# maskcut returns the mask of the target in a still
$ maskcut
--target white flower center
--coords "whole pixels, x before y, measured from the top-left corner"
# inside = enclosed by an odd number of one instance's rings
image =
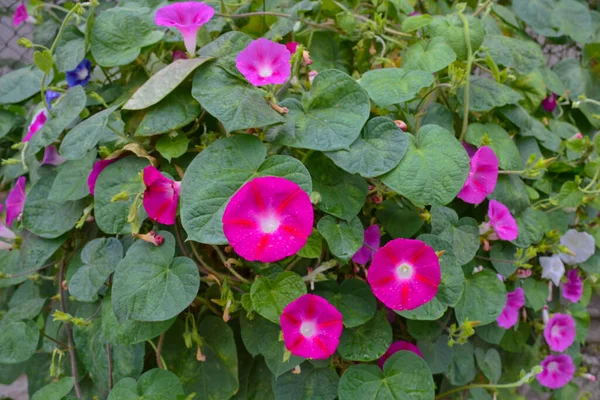
[[[85,67],[77,72],[77,77],[78,75],[79,80],[84,80],[86,78],[88,74],[88,71]]]
[[[551,336],[554,337],[560,337],[562,334],[560,327],[557,325],[556,325],[551,328]]]
[[[413,268],[409,265],[405,263],[402,263],[397,269],[397,276],[401,279],[408,279],[412,276],[413,270]]]
[[[260,222],[260,226],[261,230],[265,233],[271,233],[275,232],[278,228],[280,224],[280,221],[273,215],[270,215],[263,217]]]
[[[316,324],[314,322],[310,321],[306,321],[302,323],[300,328],[300,332],[305,338],[309,338],[315,335],[317,330],[316,328]]]
[[[547,366],[548,371],[553,372],[558,370],[558,363],[554,361],[552,362],[550,362]]]
[[[258,75],[262,78],[266,78],[271,76],[273,72],[272,68],[270,66],[266,65],[259,67]]]

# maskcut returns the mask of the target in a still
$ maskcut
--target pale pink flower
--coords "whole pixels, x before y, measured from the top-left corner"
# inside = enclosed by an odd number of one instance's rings
[[[382,370],[386,361],[394,354],[399,351],[409,351],[414,353],[423,359],[423,356],[419,349],[416,345],[406,341],[396,341],[396,342],[392,343],[383,356],[380,357],[378,361],[378,365]]]
[[[282,328],[285,347],[294,355],[301,357],[315,359],[326,359],[334,353],[338,346],[342,330],[342,314],[325,299],[317,295],[305,294],[287,305],[280,317],[280,323]]]
[[[372,258],[376,252],[380,247],[380,240],[381,234],[378,225],[373,225],[364,230],[364,243],[362,247],[356,252],[352,258],[353,261],[359,264],[364,265],[368,263]]]
[[[91,195],[94,196],[95,186],[96,182],[101,172],[109,165],[118,159],[105,159],[96,162],[93,167],[93,168],[88,177],[88,187]]]
[[[36,22],[36,19],[28,14],[27,10],[24,4],[20,4],[15,10],[15,12],[13,16],[13,26],[16,27],[23,23],[23,22],[34,23]]]
[[[258,177],[248,182],[233,195],[226,208],[223,217],[223,230],[226,237],[237,254],[250,261],[273,262],[297,253],[305,244],[312,231],[314,212],[308,194],[294,182],[280,177]]]
[[[575,367],[572,358],[566,354],[562,354],[558,355],[549,355],[540,363],[544,370],[536,375],[536,378],[541,385],[553,389],[557,389],[566,385],[572,378],[575,372]]]
[[[583,292],[583,283],[578,273],[578,269],[574,269],[569,271],[567,275],[567,282],[563,286],[562,292],[563,298],[567,299],[573,303],[577,303],[581,299]]]
[[[407,128],[407,124],[402,120],[394,120],[394,122],[398,128],[402,130],[404,132],[406,132]]]
[[[16,239],[16,235],[9,228],[5,226],[2,220],[0,218],[0,250],[11,250],[12,248],[14,239]],[[3,207],[0,203],[0,214],[2,211]]]
[[[283,45],[264,38],[260,38],[253,41],[242,51],[238,55],[236,59],[236,65],[238,69],[251,84],[255,86],[262,86],[270,84],[281,84],[287,81],[291,73],[291,63],[290,65],[291,54],[289,50]]]
[[[33,116],[32,121],[28,127],[28,131],[26,135],[22,140],[23,143],[27,142],[43,127],[46,122],[48,117],[48,113],[46,109],[42,108]]]
[[[549,320],[544,329],[544,336],[549,346],[552,351],[561,352],[565,350],[574,343],[576,332],[575,321],[571,315],[557,313]]]
[[[45,148],[44,155],[42,160],[41,165],[52,165],[56,166],[61,164],[65,162],[66,160],[58,154],[58,152],[55,146],[49,146]]]
[[[368,271],[368,281],[375,296],[388,307],[398,311],[411,310],[431,301],[437,292],[441,278],[439,259],[433,248],[421,241],[409,239],[394,239],[378,250],[373,259]]]
[[[507,293],[507,299],[504,308],[501,313],[497,318],[497,322],[499,326],[505,329],[509,329],[517,323],[520,309],[525,305],[525,299],[524,292],[522,288],[517,288],[515,291]]]
[[[26,184],[26,178],[22,176],[18,178],[16,183],[12,190],[9,193],[6,199],[6,224],[9,228],[15,219],[20,220],[26,198],[25,188]]]
[[[489,201],[488,214],[490,225],[500,239],[509,241],[514,240],[518,237],[519,230],[515,220],[506,206],[499,202],[493,199]]]
[[[173,27],[179,30],[183,37],[186,49],[190,55],[195,54],[196,46],[197,33],[200,27],[209,21],[214,15],[214,9],[204,3],[196,1],[189,1],[187,2],[180,2],[161,7],[157,11],[155,17],[155,23],[160,26]]]
[[[486,197],[494,191],[497,182],[498,174],[498,159],[493,150],[487,146],[483,146],[477,150],[470,160],[470,171],[467,179],[463,187],[457,197],[470,204],[478,204],[484,201]]]
[[[173,225],[175,221],[181,184],[164,176],[153,166],[144,167],[143,173],[143,177],[146,188],[144,192],[143,205],[145,210],[150,218],[162,224],[169,225]]]

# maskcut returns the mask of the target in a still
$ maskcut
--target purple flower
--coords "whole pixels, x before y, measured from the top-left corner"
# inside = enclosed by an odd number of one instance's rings
[[[173,57],[173,61],[175,61],[183,59],[188,59],[188,55],[183,51],[178,50],[174,50],[172,55]]]
[[[563,314],[557,313],[549,320],[544,329],[544,336],[549,346],[552,351],[562,352],[572,345],[575,339],[576,333],[575,321],[574,321],[573,317],[567,314]]]
[[[16,27],[23,23],[23,22],[34,23],[36,22],[35,18],[29,15],[26,8],[24,4],[20,4],[15,10],[15,12],[13,16],[13,26]]]
[[[422,358],[424,358],[420,350],[416,345],[409,342],[400,340],[395,342],[391,344],[385,353],[379,358],[378,362],[378,366],[382,369],[386,361],[394,354],[399,351],[408,351],[412,352]]]
[[[61,97],[61,93],[52,90],[48,90],[45,92],[45,96],[46,102],[49,108],[52,109],[52,102],[57,99]]]
[[[214,15],[214,10],[205,3],[194,1],[176,3],[165,6],[158,9],[155,16],[155,21],[156,25],[168,27],[173,27],[179,30],[183,37],[186,49],[190,55],[195,54],[196,46],[197,32],[199,28],[210,20]]]
[[[487,146],[483,146],[477,150],[470,160],[470,171],[466,181],[463,187],[457,196],[465,202],[471,204],[478,204],[484,201],[486,197],[494,191],[497,182],[498,174],[498,159],[493,150]]]
[[[79,85],[84,86],[88,84],[91,74],[92,65],[90,60],[84,58],[75,69],[66,72],[66,77],[67,83],[69,87],[73,87]]]
[[[545,98],[542,102],[542,106],[546,111],[550,113],[554,111],[557,105],[556,98],[557,100],[557,95],[553,93],[553,94]]]
[[[56,166],[61,164],[65,162],[66,160],[58,154],[58,151],[57,151],[55,146],[49,146],[45,148],[43,159],[41,163],[41,165],[52,165]]]
[[[269,84],[282,84],[288,79],[291,73],[291,63],[290,65],[291,54],[285,45],[273,42],[267,39],[262,38],[253,41],[242,51],[238,55],[236,59],[236,65],[238,69],[251,84],[255,86],[263,86]]]
[[[43,127],[46,122],[48,117],[48,113],[46,109],[42,108],[33,116],[32,121],[29,126],[26,136],[22,140],[23,144],[27,142]]]
[[[553,389],[557,389],[567,384],[573,377],[575,370],[574,364],[570,356],[565,354],[559,355],[549,355],[542,361],[541,365],[544,369],[535,377],[541,385]]]
[[[573,269],[567,273],[567,282],[563,286],[562,294],[564,298],[576,304],[581,299],[583,292],[583,284],[577,269]]]
[[[509,241],[514,240],[518,237],[519,230],[515,220],[506,206],[495,200],[490,200],[488,209],[489,223],[497,235],[500,239]]]
[[[353,261],[359,264],[364,265],[368,263],[372,258],[380,246],[380,231],[378,225],[372,225],[364,231],[364,243],[362,247],[356,252],[352,258]]]
[[[285,46],[292,55],[296,53],[297,48],[298,44],[298,42],[289,42],[285,44]]]
[[[26,182],[26,178],[22,176],[18,178],[16,183],[13,189],[9,193],[6,199],[6,225],[10,227],[15,219],[20,220],[26,198],[25,188]]]
[[[499,326],[505,329],[509,329],[516,324],[518,320],[518,316],[520,309],[524,306],[525,302],[524,292],[522,288],[517,288],[515,291],[507,293],[507,299],[503,310],[497,318],[497,322]]]
[[[118,159],[105,159],[96,162],[93,167],[93,168],[88,177],[88,187],[91,195],[94,196],[95,185],[98,178],[101,172],[109,165]]]

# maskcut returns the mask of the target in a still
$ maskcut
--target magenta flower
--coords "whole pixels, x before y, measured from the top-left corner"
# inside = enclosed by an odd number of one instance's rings
[[[314,212],[308,194],[295,183],[280,177],[258,177],[248,182],[234,194],[226,208],[222,219],[224,234],[237,254],[250,261],[271,262],[277,261],[296,253],[303,247],[312,231]]]
[[[441,278],[439,259],[433,248],[418,240],[404,239],[394,239],[377,251],[368,270],[368,281],[375,296],[388,307],[398,311],[411,310],[431,301],[437,292]]]
[[[94,196],[95,185],[98,178],[101,172],[109,165],[118,159],[105,159],[96,162],[93,167],[93,168],[88,177],[88,187],[91,195]]]
[[[34,115],[32,121],[28,127],[28,131],[26,135],[22,140],[23,143],[28,142],[43,126],[47,120],[48,114],[47,110],[44,108],[42,108]]]
[[[549,355],[540,363],[543,368],[543,371],[536,375],[536,378],[541,385],[553,389],[557,389],[566,385],[572,378],[575,372],[575,367],[571,357],[565,353],[560,355]]]
[[[563,286],[562,294],[564,298],[572,302],[572,303],[576,303],[581,299],[583,292],[583,283],[578,273],[578,269],[574,269],[569,271],[567,275],[567,282]]]
[[[356,252],[352,258],[353,261],[359,264],[364,265],[368,263],[372,258],[376,252],[380,247],[380,231],[378,225],[372,225],[364,231],[364,243],[362,247]]]
[[[556,109],[557,105],[556,98],[557,100],[557,95],[553,93],[553,94],[545,98],[542,102],[542,106],[546,111],[550,113],[552,112]]]
[[[173,59],[173,61],[175,61],[183,59],[188,59],[188,55],[183,51],[178,50],[174,50],[172,55]]]
[[[52,165],[56,166],[61,164],[65,162],[66,160],[58,154],[58,152],[55,146],[49,146],[45,148],[44,155],[42,160],[41,165]]]
[[[384,355],[379,358],[378,363],[379,366],[382,370],[386,361],[394,354],[399,351],[410,351],[414,353],[423,359],[423,356],[419,349],[416,345],[406,341],[402,341],[397,341],[391,344],[390,346],[384,354]]]
[[[13,16],[13,26],[16,27],[20,25],[21,23],[25,22],[32,23],[36,22],[35,18],[29,15],[26,8],[24,4],[20,4],[15,10],[15,12]]]
[[[195,54],[196,46],[197,32],[201,26],[208,22],[214,15],[214,9],[204,3],[195,1],[189,1],[176,3],[159,8],[156,13],[155,18],[155,23],[160,26],[173,27],[179,30],[183,37],[186,49],[190,55]]]
[[[145,210],[150,218],[160,223],[167,225],[173,225],[175,220],[181,184],[164,176],[153,166],[144,167],[143,173],[143,177],[146,188],[144,193],[143,204]]]
[[[25,188],[26,184],[26,178],[22,176],[18,178],[16,183],[12,190],[9,193],[6,199],[6,224],[9,228],[15,219],[20,220],[26,198]]]
[[[573,317],[567,314],[563,314],[557,313],[549,320],[544,329],[544,336],[549,346],[552,351],[562,352],[572,345],[575,339],[576,333],[575,321],[574,321]]]
[[[517,323],[520,309],[525,305],[525,299],[524,292],[522,288],[517,288],[515,291],[507,293],[507,299],[504,308],[501,313],[497,318],[497,322],[499,326],[505,329],[509,329]]]
[[[471,158],[475,155],[476,151],[477,153],[477,148],[470,144],[466,142],[462,142],[461,144],[467,153],[470,159]]]
[[[257,40],[253,41],[242,51],[238,55],[236,59],[236,65],[238,69],[251,84],[255,86],[263,86],[269,84],[282,84],[288,79],[291,73],[291,63],[290,65],[291,54],[285,45],[273,42],[264,38],[260,38]]]
[[[477,150],[470,160],[470,173],[463,187],[457,197],[470,204],[480,204],[490,194],[494,191],[498,176],[498,159],[493,150],[487,146],[483,146]]]
[[[296,53],[297,48],[298,44],[298,42],[289,42],[285,44],[286,49],[292,54],[292,55]]]
[[[488,213],[490,226],[493,228],[498,238],[509,241],[514,240],[518,237],[519,230],[515,220],[506,206],[499,202],[493,199],[489,201]]]
[[[334,353],[338,346],[342,328],[342,314],[325,299],[317,295],[305,294],[287,305],[281,315],[280,319],[285,347],[294,355],[301,357],[315,359],[326,359]]]

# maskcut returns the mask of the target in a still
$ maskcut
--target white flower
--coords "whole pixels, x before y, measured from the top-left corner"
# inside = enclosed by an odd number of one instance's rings
[[[568,248],[571,252],[575,253],[575,256],[564,253],[560,253],[560,257],[566,264],[573,265],[583,263],[593,255],[595,251],[595,241],[592,235],[585,232],[579,232],[573,229],[569,229],[560,239],[560,243]]]
[[[554,255],[550,257],[539,257],[539,262],[543,269],[542,278],[550,279],[557,286],[559,286],[560,280],[565,272],[565,268],[563,263],[561,259],[558,255]]]

